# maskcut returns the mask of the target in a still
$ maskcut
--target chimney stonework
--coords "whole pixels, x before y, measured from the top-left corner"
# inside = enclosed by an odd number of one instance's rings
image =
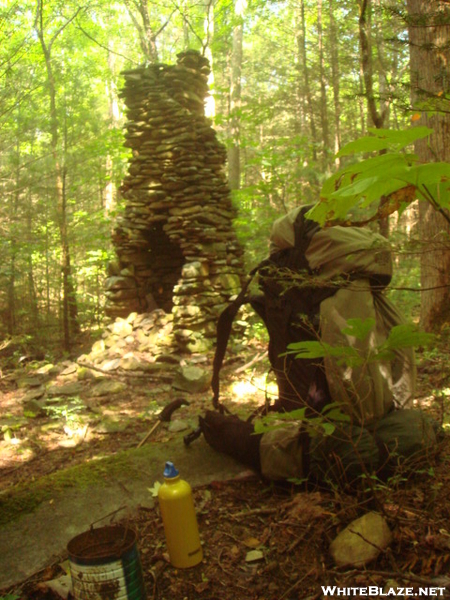
[[[176,65],[152,64],[123,72],[125,84],[121,94],[127,107],[126,146],[132,150],[128,171],[121,188],[125,211],[117,218],[112,238],[117,258],[111,266],[106,284],[106,314],[111,317],[125,317],[131,312],[146,313],[158,308],[173,315],[173,341],[180,349],[194,351],[202,346],[202,342],[214,340],[217,317],[233,295],[239,292],[243,273],[242,250],[232,225],[237,212],[232,205],[225,172],[226,149],[218,140],[209,120],[204,115],[204,105],[208,90],[207,79],[210,70],[208,60],[195,51],[180,53]]]

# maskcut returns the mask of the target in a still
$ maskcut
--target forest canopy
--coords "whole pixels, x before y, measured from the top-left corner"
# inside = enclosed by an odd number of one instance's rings
[[[125,83],[121,72],[144,63],[175,63],[177,54],[191,48],[206,56],[211,64],[210,93],[205,109],[228,152],[228,177],[238,215],[235,224],[250,266],[266,255],[269,228],[273,219],[300,204],[315,202],[327,196],[341,199],[339,218],[358,203],[341,202],[353,193],[365,198],[357,210],[360,221],[375,213],[367,204],[387,198],[388,208],[369,224],[390,238],[394,247],[397,272],[393,292],[407,315],[420,320],[429,330],[447,319],[442,307],[448,297],[448,223],[444,217],[447,204],[438,188],[448,180],[449,145],[444,143],[449,127],[448,73],[450,32],[448,3],[443,1],[323,0],[211,0],[170,2],[133,0],[112,3],[8,0],[0,3],[0,241],[3,259],[0,268],[1,338],[16,338],[47,353],[63,345],[68,351],[80,333],[99,327],[103,320],[103,290],[108,261],[112,259],[111,227],[122,206],[119,190],[131,155],[123,144],[126,115],[120,91]],[[356,166],[369,160],[376,161],[378,182],[354,176]],[[390,168],[417,169],[405,185],[392,184],[396,174],[384,168],[390,159]],[[435,185],[435,190],[417,192],[422,176],[418,171],[428,168],[424,181]],[[430,255],[430,239],[439,241],[436,255]],[[341,187],[343,176],[354,189]],[[424,262],[423,243],[427,249],[428,262]],[[423,207],[414,202],[422,193]],[[391,196],[404,188],[405,196]],[[413,293],[421,288],[431,293]]]

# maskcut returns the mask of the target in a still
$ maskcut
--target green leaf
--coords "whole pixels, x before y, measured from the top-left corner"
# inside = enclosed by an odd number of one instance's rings
[[[422,181],[427,182],[450,182],[450,164],[443,162],[437,162],[433,163],[430,163],[417,166],[416,169],[418,176],[418,183],[419,185]]]
[[[371,137],[367,136],[353,141],[345,145],[336,155],[338,157],[342,157],[357,153],[365,152],[378,151],[383,150],[389,148],[391,144],[387,141],[376,137]]]
[[[293,353],[296,355],[295,358],[322,358],[329,355],[329,354],[332,349],[332,347],[325,343],[322,343],[318,341],[307,341],[303,342],[297,342],[290,344],[287,346],[289,354]]]
[[[267,415],[255,421],[254,428],[254,434],[260,434],[279,429],[285,426],[285,422],[298,421],[302,422],[306,420],[306,412],[307,408],[305,405],[304,407],[294,410],[288,413],[275,413]]]
[[[324,422],[320,424],[323,430],[325,435],[329,436],[333,434],[335,432],[336,428],[336,426],[332,423]]]
[[[435,335],[418,330],[416,326],[411,324],[402,324],[392,328],[386,341],[378,347],[376,351],[371,358],[371,362],[375,362],[383,360],[392,360],[396,350],[404,348],[412,348],[420,346],[429,346],[435,339]]]
[[[324,342],[312,341],[305,341],[303,342],[297,342],[288,345],[288,350],[287,354],[295,354],[295,358],[306,358],[311,359],[329,357],[341,358],[347,360],[360,359],[359,353],[355,348],[348,346],[332,346]]]
[[[369,132],[376,136],[389,141],[390,145],[395,146],[397,150],[405,147],[413,143],[417,140],[427,137],[433,133],[433,129],[423,126],[418,126],[403,130],[382,129],[369,128]]]
[[[360,318],[356,318],[352,319],[347,319],[347,326],[341,330],[343,334],[355,337],[360,340],[364,340],[375,325],[375,319],[371,318],[368,318],[364,320]]]
[[[413,143],[417,140],[428,136],[434,131],[426,127],[415,127],[405,130],[394,130],[370,128],[369,132],[373,135],[362,137],[347,144],[337,153],[336,157],[341,157],[359,153],[364,153],[372,151],[391,150],[397,151]]]
[[[323,413],[325,418],[332,421],[343,422],[347,422],[351,421],[351,419],[349,415],[345,413],[343,413],[339,408],[335,408],[331,410]]]
[[[153,486],[153,487],[147,489],[149,490],[154,498],[158,497],[159,488],[161,487],[161,483],[158,481],[156,481]]]

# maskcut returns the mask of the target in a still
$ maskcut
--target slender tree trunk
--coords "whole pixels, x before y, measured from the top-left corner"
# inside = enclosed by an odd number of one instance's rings
[[[20,132],[18,129],[16,141],[16,162],[17,164],[14,183],[15,189],[12,195],[11,209],[9,215],[9,224],[10,228],[9,243],[9,274],[7,286],[7,326],[8,332],[11,336],[16,332],[16,326],[17,322],[16,315],[16,290],[17,268],[16,264],[18,249],[17,229],[18,217],[18,210],[20,198],[20,145],[19,140]],[[20,125],[20,104],[17,117],[17,121]]]
[[[151,24],[151,20],[147,2],[144,0],[140,0],[132,3],[131,0],[124,0],[127,10],[132,21],[138,32],[142,52],[144,56],[148,61],[153,63],[158,61],[158,56],[156,44],[157,33],[154,32]],[[134,11],[136,7],[140,16],[140,21],[136,16]]]
[[[7,288],[7,308],[6,313],[8,335],[14,335],[16,328],[15,298],[16,267],[16,255],[15,244],[13,241],[10,253],[9,268],[9,274]]]
[[[231,62],[230,93],[230,147],[228,153],[229,185],[232,190],[236,190],[240,188],[241,169],[240,163],[241,159],[240,154],[240,119],[241,97],[241,78],[243,54],[243,3],[240,1],[235,1],[235,17],[237,21],[233,29],[233,40]]]
[[[208,77],[208,83],[209,89],[213,91],[206,100],[205,107],[205,115],[209,118],[214,119],[216,115],[216,109],[214,93],[214,64],[211,46],[214,35],[214,0],[205,0],[205,10],[204,33],[204,51],[206,58],[208,58],[210,65],[210,73]]]
[[[116,87],[114,82],[115,78],[115,54],[113,51],[113,43],[110,39],[108,42],[108,60],[109,78],[107,88],[108,92],[109,114],[109,129],[112,130],[118,128],[119,116],[119,109],[117,92]],[[110,213],[116,206],[117,191],[114,181],[114,175],[113,162],[110,154],[107,154],[105,167],[107,176],[107,183],[104,189],[103,198],[104,196],[104,207],[106,214]]]
[[[317,159],[316,145],[317,137],[310,83],[309,72],[307,61],[306,34],[305,6],[303,0],[301,0],[300,6],[299,25],[296,36],[297,40],[297,49],[301,68],[300,77],[303,82],[302,92],[305,99],[309,121],[312,143],[312,157],[315,162]]]
[[[334,13],[334,4],[333,0],[329,0],[330,41],[329,39],[330,46],[331,68],[333,94],[334,112],[334,151],[336,155],[339,152],[341,144],[340,120],[341,118],[340,89],[339,76],[340,78],[338,45],[337,30],[337,26]],[[336,167],[339,168],[341,163],[340,158],[336,157],[335,162]]]
[[[448,101],[440,99],[448,96],[450,88],[450,5],[446,0],[407,0],[410,50],[411,83],[413,108],[423,111],[417,125],[425,125],[433,129],[432,137],[417,142],[415,150],[421,161],[426,162],[443,161],[450,162],[450,116],[448,112]],[[442,323],[450,319],[449,298],[450,270],[449,225],[442,216],[429,205],[421,201],[420,206],[420,232],[424,250],[421,255],[421,285],[423,290],[421,296],[421,324],[427,330],[437,329]],[[445,112],[440,112],[438,108],[445,108]]]
[[[40,319],[38,302],[36,292],[33,261],[32,258],[33,238],[34,240],[33,229],[33,207],[30,191],[27,195],[26,210],[27,236],[28,247],[27,256],[27,272],[28,294],[30,305],[30,312],[35,331],[38,330],[40,326]]]
[[[359,115],[361,130],[361,134],[362,136],[366,135],[366,115],[364,99],[364,78],[362,66],[360,63],[359,76],[359,92],[358,101],[359,111]]]
[[[323,147],[322,166],[324,171],[326,171],[328,167],[328,160],[330,147],[329,136],[328,114],[327,101],[327,94],[326,90],[327,84],[327,78],[325,72],[324,45],[323,40],[322,6],[322,0],[318,0],[317,5],[317,19],[318,41],[319,65],[319,72],[321,96],[321,107],[320,111],[322,132],[322,141]]]
[[[378,77],[380,113],[383,119],[383,124],[389,122],[390,106],[390,93],[388,87],[386,74],[388,70],[385,57],[385,49],[383,29],[382,13],[383,9],[381,0],[373,0],[376,8],[374,12],[375,34],[375,39],[377,51],[377,73]],[[394,77],[394,73],[392,72],[392,68],[389,68],[389,72],[392,79]]]
[[[359,29],[360,51],[363,76],[365,89],[365,94],[369,113],[373,123],[376,128],[383,128],[385,119],[385,111],[378,111],[374,90],[373,57],[372,53],[371,30],[371,0],[359,0],[360,11],[359,22]]]
[[[360,52],[361,61],[365,92],[369,115],[374,126],[378,129],[383,128],[385,124],[389,104],[382,104],[380,99],[380,109],[378,109],[374,90],[374,65],[371,35],[371,22],[372,0],[359,0],[360,15],[359,16],[359,30]],[[389,237],[389,217],[384,217],[379,220],[379,228],[382,235],[387,238]],[[386,200],[383,196],[380,200],[381,206]]]

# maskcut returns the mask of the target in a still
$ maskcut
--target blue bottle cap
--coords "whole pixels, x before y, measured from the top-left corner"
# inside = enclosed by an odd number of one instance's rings
[[[165,469],[163,474],[165,478],[174,478],[178,476],[179,472],[175,467],[173,463],[169,461],[167,461],[165,465]]]

